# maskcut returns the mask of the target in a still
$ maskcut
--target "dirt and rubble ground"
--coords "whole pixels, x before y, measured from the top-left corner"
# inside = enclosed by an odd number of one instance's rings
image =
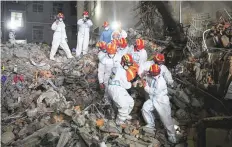
[[[1,44],[1,52],[2,56],[1,61],[3,67],[2,71],[1,100],[2,146],[22,146],[33,147],[31,146],[50,147],[54,146],[61,147],[68,147],[101,146],[114,147],[125,146],[144,147],[158,146],[172,147],[170,146],[182,147],[195,144],[193,134],[194,124],[205,117],[223,115],[219,114],[212,110],[204,108],[204,99],[202,95],[195,92],[195,89],[176,80],[174,89],[168,89],[171,103],[172,115],[180,142],[174,145],[169,143],[166,139],[164,127],[158,118],[156,121],[156,131],[147,130],[141,127],[144,123],[140,112],[143,102],[145,101],[142,88],[136,88],[133,93],[135,100],[135,105],[132,114],[133,120],[123,127],[117,126],[112,118],[112,108],[106,107],[102,105],[101,100],[103,92],[99,90],[97,78],[97,50],[93,48],[89,54],[78,60],[76,58],[72,59],[67,59],[64,52],[60,49],[56,57],[57,61],[52,61],[48,59],[50,48],[47,44],[25,44],[13,46],[9,44]]]

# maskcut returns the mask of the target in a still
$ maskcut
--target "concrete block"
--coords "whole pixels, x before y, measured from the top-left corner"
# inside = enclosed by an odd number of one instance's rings
[[[3,144],[7,144],[12,142],[15,138],[15,135],[11,132],[6,132],[2,134],[1,137],[1,141]]]

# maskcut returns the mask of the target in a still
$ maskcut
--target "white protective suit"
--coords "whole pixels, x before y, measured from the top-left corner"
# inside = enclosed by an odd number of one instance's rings
[[[132,84],[131,83],[127,81],[126,72],[126,70],[120,65],[118,66],[113,68],[112,71],[109,81],[108,91],[110,96],[114,102],[118,109],[117,119],[124,121],[129,118],[129,114],[130,114],[132,110],[134,105],[134,101],[132,97],[129,94],[126,89],[130,89]]]
[[[144,65],[142,64],[145,63],[147,60],[147,53],[145,49],[139,50],[140,51],[135,51],[133,46],[131,46],[129,50],[129,54],[131,54],[133,58],[134,61],[140,66]]]
[[[112,70],[112,68],[118,66],[120,64],[121,58],[118,54],[114,54],[116,55],[112,58],[109,57],[107,53],[104,54],[106,55],[101,56],[101,59],[99,60],[98,69],[98,77],[99,83],[104,83],[105,87],[104,101],[109,102],[109,95],[107,90],[108,88],[108,83]]]
[[[57,51],[59,46],[61,46],[61,47],[65,52],[68,58],[72,58],[72,55],[66,40],[67,38],[65,27],[65,25],[63,21],[59,21],[57,25],[56,20],[52,25],[51,29],[54,31],[53,37],[52,46],[50,54],[50,59],[54,59],[54,57]]]
[[[147,86],[144,88],[145,90],[149,95],[150,99],[147,100],[144,104],[142,108],[142,114],[144,119],[148,126],[154,127],[155,125],[155,118],[153,113],[151,112],[155,109],[158,113],[162,122],[167,130],[167,133],[169,137],[175,137],[175,131],[173,122],[171,116],[171,109],[170,105],[169,98],[167,95],[167,86],[165,81],[163,77],[159,75],[155,77],[147,77]]]
[[[88,50],[89,40],[89,36],[90,28],[93,24],[91,20],[89,18],[85,23],[83,19],[79,19],[77,23],[77,24],[79,27],[78,35],[77,40],[76,55],[76,56],[80,56],[80,55],[83,51],[83,55],[87,54]]]
[[[111,40],[113,40],[113,34],[117,32],[119,33],[119,38],[117,39],[126,38],[127,38],[127,32],[125,30],[121,30],[121,31],[120,33],[117,29],[115,32],[114,30],[111,36]]]
[[[125,49],[124,47],[123,49],[119,47],[117,50],[117,52],[121,57],[129,52],[129,48],[128,45]]]
[[[165,65],[159,65],[159,66],[161,70],[160,75],[162,75],[168,85],[173,85],[173,79],[171,73]],[[143,66],[140,66],[139,69],[138,73],[140,77],[145,73],[149,71],[149,69],[151,66],[151,65],[155,64],[154,61],[148,61],[144,63]]]

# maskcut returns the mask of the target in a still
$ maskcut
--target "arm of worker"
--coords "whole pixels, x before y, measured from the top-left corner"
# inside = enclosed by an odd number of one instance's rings
[[[51,28],[54,32],[56,30],[58,25],[57,21],[56,21],[52,24]]]
[[[77,23],[79,26],[83,24],[84,24],[84,23],[83,19],[79,19],[77,22]]]
[[[121,80],[121,83],[120,83],[122,87],[126,89],[130,89],[132,85],[130,81],[129,83],[126,76],[126,73],[123,73],[120,80]]]
[[[104,81],[104,75],[105,67],[103,63],[99,62],[98,67],[98,76],[99,84],[103,83]]]
[[[87,22],[86,22],[89,27],[91,27],[93,24],[91,20],[89,19],[88,18]]]
[[[64,23],[64,29],[63,27],[64,31],[63,29],[64,33],[64,38],[68,39],[67,38],[67,36],[65,27],[66,27]]]
[[[159,83],[151,84],[152,86],[151,88],[147,83],[146,86],[144,88],[145,91],[150,95],[156,95],[159,87],[159,84],[157,84]],[[153,80],[152,83],[155,82],[153,78]]]
[[[173,85],[173,81],[174,83],[171,73],[165,65],[162,65],[162,69],[161,69],[163,72],[163,76],[168,85]]]

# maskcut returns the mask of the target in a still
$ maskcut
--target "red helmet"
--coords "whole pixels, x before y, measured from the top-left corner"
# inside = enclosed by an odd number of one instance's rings
[[[149,72],[152,76],[156,76],[160,74],[161,69],[160,68],[157,64],[154,64],[150,67]]]
[[[117,50],[116,44],[112,43],[109,43],[107,46],[106,50],[108,54],[116,54]]]
[[[121,38],[119,41],[119,46],[122,48],[126,48],[128,44],[126,39],[125,38]]]
[[[141,50],[144,49],[145,45],[145,44],[144,40],[140,39],[136,39],[135,46],[136,51],[137,50]]]
[[[89,15],[88,11],[84,11],[83,14],[84,15]]]
[[[105,27],[109,26],[109,24],[106,20],[103,24],[103,27]]]
[[[64,19],[64,15],[62,13],[58,13],[57,18],[61,18]]]
[[[166,61],[165,60],[164,54],[159,53],[155,55],[153,60],[155,60],[153,61],[158,64],[162,64]]]
[[[130,54],[126,54],[122,56],[121,63],[123,65],[132,66],[134,61],[133,60],[132,55]]]
[[[97,47],[101,50],[106,50],[107,45],[106,42],[102,41],[98,42],[97,41],[96,47]]]

